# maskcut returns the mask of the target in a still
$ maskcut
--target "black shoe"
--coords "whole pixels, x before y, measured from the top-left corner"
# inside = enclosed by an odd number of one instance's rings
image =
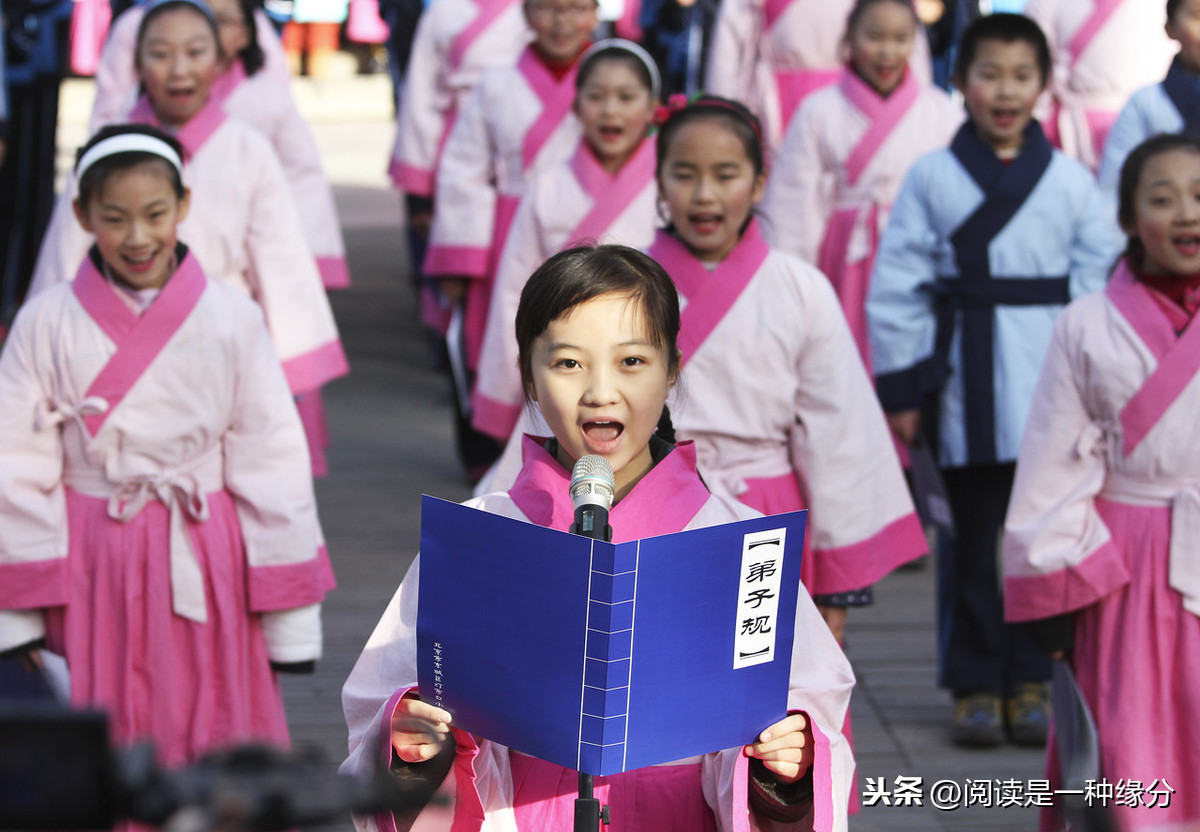
[[[995,693],[982,692],[968,695],[957,698],[951,737],[955,744],[968,747],[995,747],[1004,741],[1004,725],[1001,713],[1001,697]]]
[[[1050,718],[1050,706],[1047,685],[1043,683],[1023,683],[1015,686],[1013,695],[1007,699],[1005,709],[1007,721],[1008,735],[1011,742],[1018,745],[1039,747],[1044,746],[1047,740]]]

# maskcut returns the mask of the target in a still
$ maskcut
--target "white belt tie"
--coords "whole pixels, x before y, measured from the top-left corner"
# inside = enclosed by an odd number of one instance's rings
[[[222,488],[222,448],[218,443],[197,458],[175,468],[111,481],[100,470],[86,468],[67,471],[66,485],[87,496],[106,497],[108,517],[123,523],[131,522],[151,499],[159,499],[169,510],[169,567],[173,610],[177,615],[201,623],[208,621],[203,573],[187,527],[187,521],[204,522],[209,518],[209,508],[205,494]]]
[[[1117,502],[1148,506],[1169,506],[1171,510],[1168,583],[1183,596],[1183,606],[1192,614],[1200,616],[1200,561],[1194,553],[1200,541],[1200,485],[1193,482],[1165,482],[1153,483],[1119,477],[1109,477],[1100,496]]]
[[[108,409],[108,403],[104,398],[97,396],[90,396],[83,399],[76,405],[70,405],[60,402],[47,403],[43,401],[39,403],[34,416],[34,429],[40,431],[56,426],[70,420],[78,422],[86,435],[82,422],[84,416],[104,414]]]

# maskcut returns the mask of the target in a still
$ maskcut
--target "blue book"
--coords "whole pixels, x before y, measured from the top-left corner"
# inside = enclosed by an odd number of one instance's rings
[[[763,729],[785,717],[806,511],[800,511],[617,544],[588,539],[426,496],[422,504],[421,561],[417,625],[418,681],[422,698],[448,710],[461,729],[565,767],[599,777],[751,743]]]

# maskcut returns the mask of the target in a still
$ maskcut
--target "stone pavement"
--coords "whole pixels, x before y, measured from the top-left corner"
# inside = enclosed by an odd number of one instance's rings
[[[348,248],[354,286],[331,297],[352,367],[351,375],[327,387],[326,398],[332,441],[329,476],[317,484],[321,514],[339,585],[324,604],[326,654],[314,675],[283,680],[295,744],[320,749],[334,764],[344,756],[346,737],[339,701],[341,684],[415,552],[419,533],[419,496],[426,493],[458,501],[470,493],[456,463],[448,414],[451,406],[447,379],[432,367],[428,348],[416,319],[401,227],[400,202],[383,175],[393,131],[385,76],[357,77],[322,83],[296,81],[297,98],[314,129],[336,191]],[[851,832],[906,832],[910,830],[1035,830],[1036,809],[972,807],[940,812],[929,805],[929,787],[936,781],[1014,781],[1017,793],[1042,774],[1042,751],[1008,747],[983,751],[959,750],[948,741],[951,699],[935,687],[933,564],[896,573],[877,586],[875,607],[850,612],[846,646],[859,678],[852,707],[860,789],[864,778],[882,778],[890,792],[898,776],[922,778],[924,806],[869,806],[851,819]],[[71,81],[65,86],[61,158],[82,139],[90,91],[88,81]],[[348,830],[347,822],[329,828]]]

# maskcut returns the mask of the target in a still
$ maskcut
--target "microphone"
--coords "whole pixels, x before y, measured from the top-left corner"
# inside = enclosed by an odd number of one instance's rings
[[[612,529],[608,522],[608,517],[615,493],[614,476],[610,463],[604,457],[597,455],[584,455],[573,466],[569,492],[574,508],[575,519],[569,533],[597,540],[610,541],[612,537]]]

